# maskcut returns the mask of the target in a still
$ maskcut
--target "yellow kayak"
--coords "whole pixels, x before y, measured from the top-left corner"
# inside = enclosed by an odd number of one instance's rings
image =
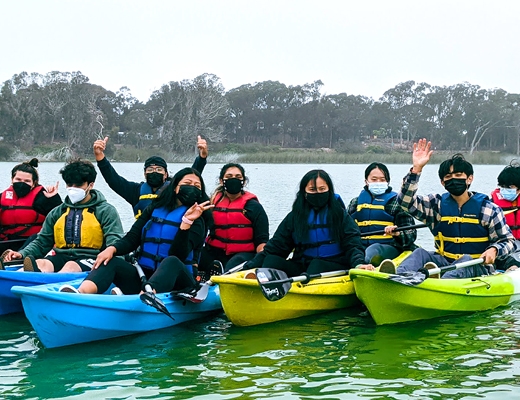
[[[348,307],[358,303],[353,284],[348,275],[310,280],[306,285],[300,282],[292,283],[291,288],[285,296],[277,301],[270,301],[265,298],[256,279],[245,279],[245,275],[253,271],[249,270],[221,276],[212,276],[211,281],[219,285],[222,305],[225,313],[232,323],[238,326],[251,326],[310,315]]]

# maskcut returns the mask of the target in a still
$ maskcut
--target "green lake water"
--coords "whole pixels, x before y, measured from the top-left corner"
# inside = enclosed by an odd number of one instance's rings
[[[361,307],[249,328],[234,327],[222,313],[210,318],[150,333],[55,349],[44,349],[24,314],[0,316],[0,399],[232,399],[236,398],[305,399],[516,399],[520,398],[520,303],[508,307],[475,314],[390,326],[377,327]],[[317,167],[306,165],[245,165],[250,179],[250,190],[258,195],[270,218],[271,234],[290,208],[299,179],[308,170]],[[364,165],[323,165],[324,169],[330,172],[339,193],[347,201],[362,189]],[[493,189],[502,166],[475,166],[474,189],[487,193]],[[131,208],[108,189],[100,177],[95,184],[120,211],[126,230],[132,223]],[[39,167],[42,184],[55,184],[61,163],[44,163]],[[425,170],[421,190],[427,192],[441,191],[435,166]],[[117,164],[115,168],[125,176],[137,181],[141,179],[142,164]],[[220,165],[209,164],[203,175],[210,189],[214,186]],[[395,188],[410,165],[389,166]],[[424,228],[419,235],[418,244],[431,249],[431,235]],[[14,163],[0,163],[1,169],[8,172]],[[8,186],[8,181],[0,181],[2,189]],[[60,185],[60,193],[64,196],[64,185]],[[179,166],[171,166],[173,172]]]
[[[482,313],[422,322],[377,327],[361,308],[338,311],[329,314],[247,328],[234,327],[222,314],[209,319],[140,335],[56,349],[44,349],[22,314],[3,317],[0,332],[0,398],[50,398],[86,399],[99,398],[122,399],[214,398],[219,399],[244,398],[286,398],[329,399],[346,398],[495,399],[518,398],[520,387],[520,307],[514,306]]]

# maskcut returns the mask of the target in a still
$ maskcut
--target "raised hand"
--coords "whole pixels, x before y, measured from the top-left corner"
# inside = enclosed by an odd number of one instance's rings
[[[208,152],[207,141],[204,139],[199,135],[197,137],[197,147],[199,151],[199,154],[201,158],[207,158],[208,156]]]
[[[434,150],[431,150],[431,142],[423,138],[418,141],[418,142],[413,144],[413,153],[412,157],[413,163],[413,173],[420,173],[425,165],[428,163]]]
[[[96,161],[100,161],[105,157],[104,150],[105,152],[107,142],[109,138],[106,136],[105,138],[101,140],[101,139],[96,140],[93,145],[93,149],[96,160]]]
[[[55,196],[57,194],[58,194],[59,181],[57,181],[55,186],[47,186],[45,187],[45,191],[43,191],[44,196],[48,198]]]
[[[203,212],[209,209],[214,207],[214,205],[209,203],[211,202],[209,200],[199,204],[197,203],[196,203],[192,206],[185,212],[184,217],[190,220],[191,221],[193,221],[197,219],[201,216]]]

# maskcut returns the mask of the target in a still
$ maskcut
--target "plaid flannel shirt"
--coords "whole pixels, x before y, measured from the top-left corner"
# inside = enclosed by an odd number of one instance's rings
[[[441,213],[440,209],[442,197],[442,194],[431,194],[424,196],[416,195],[420,174],[415,174],[410,171],[404,178],[400,193],[399,192],[397,200],[403,209],[420,221],[428,225],[432,231],[441,220]],[[497,250],[497,257],[502,257],[512,252],[515,248],[515,239],[506,221],[502,211],[499,207],[490,201],[484,201],[481,210],[482,217],[481,224],[488,229],[489,247],[495,247]]]

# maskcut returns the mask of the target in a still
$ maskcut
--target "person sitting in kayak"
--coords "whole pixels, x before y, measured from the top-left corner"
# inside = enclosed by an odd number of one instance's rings
[[[60,171],[67,188],[67,195],[62,205],[55,208],[45,218],[41,231],[33,241],[20,251],[11,251],[5,256],[6,262],[15,259],[23,259],[24,271],[45,272],[61,272],[65,273],[86,271],[90,270],[91,264],[87,261],[96,257],[100,251],[116,242],[123,234],[122,224],[118,214],[116,208],[107,202],[102,193],[93,188],[97,173],[93,164],[86,160],[75,160],[66,164]]]
[[[212,211],[214,221],[201,253],[200,266],[201,270],[207,271],[206,278],[210,275],[219,274],[218,268],[212,268],[215,261],[223,266],[225,272],[244,262],[253,259],[256,254],[262,251],[269,238],[269,226],[268,217],[263,207],[253,193],[243,190],[248,180],[243,167],[239,164],[229,163],[222,167],[219,176],[219,185],[212,196],[211,203],[215,206]]]
[[[299,185],[299,189],[291,211],[282,221],[273,236],[265,246],[263,252],[257,254],[254,259],[245,264],[247,268],[257,268],[261,267],[282,270],[290,277],[300,275],[305,272],[311,274],[355,268],[374,270],[373,266],[364,262],[364,248],[361,242],[359,229],[353,219],[341,205],[334,192],[334,187],[331,179],[327,172],[318,169],[310,171],[304,175]],[[294,253],[291,259],[287,259],[290,253]]]
[[[140,214],[160,193],[168,184],[170,180],[166,161],[162,158],[158,156],[153,156],[147,159],[144,164],[144,170],[145,182],[131,182],[122,177],[118,174],[105,156],[104,152],[106,148],[108,137],[106,137],[102,140],[96,140],[93,145],[94,155],[96,159],[98,167],[109,187],[125,200],[132,206],[136,219]],[[199,155],[195,160],[192,167],[201,173],[206,165],[206,159],[208,155],[207,144],[206,140],[198,136],[197,146],[199,150]]]
[[[498,184],[498,188],[492,191],[491,196],[493,202],[503,209],[506,220],[506,222],[510,228],[516,240],[516,252],[503,258],[497,258],[495,265],[502,270],[507,270],[513,268],[517,269],[520,264],[518,260],[520,256],[518,249],[520,249],[520,210],[518,202],[518,197],[520,193],[520,165],[517,161],[513,160],[500,173],[497,178]]]
[[[473,277],[490,274],[494,268],[490,266],[497,257],[504,257],[515,248],[515,239],[505,220],[502,210],[484,194],[468,191],[473,179],[473,166],[459,153],[440,164],[438,172],[441,183],[449,193],[439,194],[417,195],[418,183],[423,168],[429,161],[432,154],[431,143],[421,138],[413,147],[413,166],[404,179],[398,200],[402,207],[417,219],[429,225],[435,240],[435,253],[418,248],[398,266],[397,273],[416,271],[424,266],[441,267],[482,257],[485,263],[449,271],[444,274],[442,278],[460,278]],[[385,262],[385,268],[380,267],[380,272],[395,272],[395,267]]]
[[[81,293],[105,293],[113,282],[117,288],[111,291],[115,294],[139,294],[142,290],[142,282],[137,270],[133,264],[118,256],[128,255],[138,249],[137,260],[148,280],[147,282],[157,294],[178,289],[192,290],[198,287],[195,279],[197,271],[192,266],[193,250],[202,245],[206,236],[206,226],[201,215],[212,207],[206,194],[203,180],[199,172],[192,168],[184,168],[174,175],[171,182],[151,205],[144,210],[124,237],[104,250],[98,255],[90,273],[77,290]],[[67,284],[62,291],[77,291]]]
[[[389,186],[390,180],[390,174],[386,165],[378,162],[373,162],[365,169],[365,186],[358,197],[353,198],[348,207],[348,212],[354,219],[358,225],[362,234],[369,232],[385,230],[385,235],[362,236],[362,242],[365,248],[365,263],[377,266],[385,259],[393,259],[406,250],[412,250],[417,247],[414,243],[417,237],[417,231],[413,229],[395,232],[396,227],[416,225],[413,218],[410,214],[403,211],[397,200],[397,193]]]
[[[58,182],[53,186],[42,187],[39,183],[39,175],[37,170],[38,164],[38,159],[34,158],[28,162],[24,162],[15,166],[11,171],[11,186],[5,190],[0,195],[0,241],[17,241],[19,245],[13,249],[17,250],[31,241],[41,229],[45,218],[51,210],[62,203],[62,199],[58,193]]]

